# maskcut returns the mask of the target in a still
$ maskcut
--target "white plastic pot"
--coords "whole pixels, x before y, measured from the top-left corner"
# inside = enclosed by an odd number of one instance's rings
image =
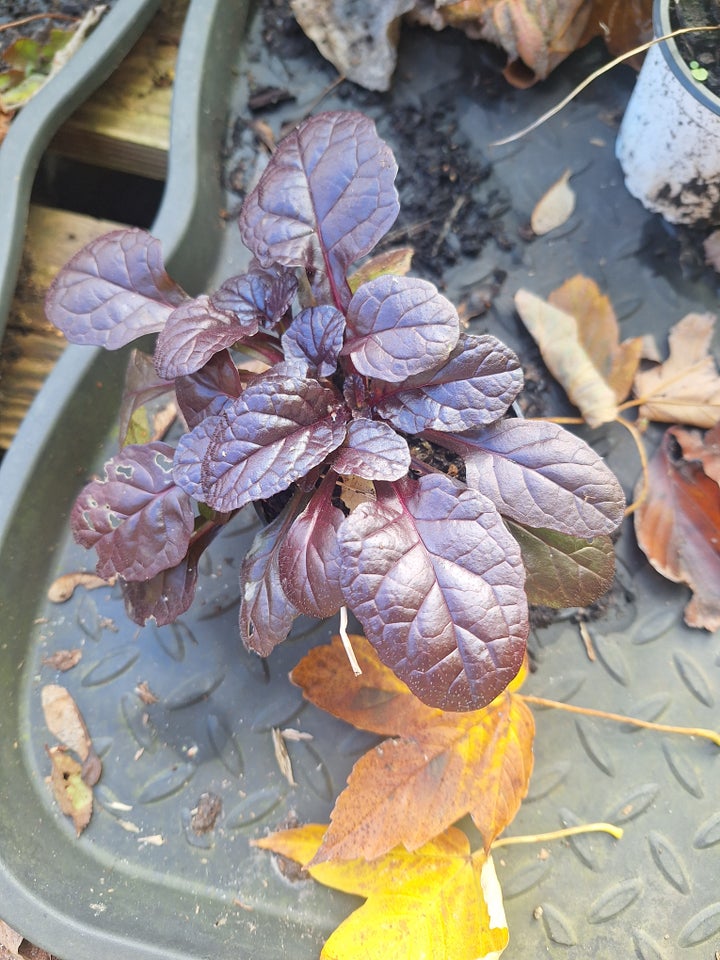
[[[623,118],[616,144],[616,154],[624,172],[627,189],[651,211],[659,213],[669,222],[701,226],[720,225],[720,99],[694,79],[673,39],[655,45],[649,50]],[[653,20],[655,35],[661,36],[671,32],[668,0],[655,0]]]

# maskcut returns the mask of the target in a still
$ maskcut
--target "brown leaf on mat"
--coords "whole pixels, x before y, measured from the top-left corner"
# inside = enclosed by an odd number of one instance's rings
[[[102,764],[93,747],[90,736],[81,713],[70,693],[64,687],[57,685],[46,685],[41,692],[41,701],[46,723],[50,731],[61,743],[64,747],[74,752],[82,762],[82,774],[86,783],[91,786],[97,782],[101,774]]]
[[[703,428],[710,428],[720,420],[720,377],[714,360],[709,351],[715,317],[711,314],[691,314],[687,315],[672,328],[669,335],[669,357],[663,364],[637,373],[635,379],[635,393],[643,402],[639,409],[639,416],[656,421],[671,423],[680,423]]]
[[[589,426],[594,427],[615,419],[618,405],[627,395],[642,352],[643,342],[641,337],[619,343],[619,327],[609,299],[602,294],[594,281],[579,274],[567,281],[545,301],[526,290],[519,290],[515,297],[515,305],[521,318],[538,345],[548,369],[564,388],[570,399],[579,409]]]
[[[47,750],[52,763],[51,784],[55,798],[62,812],[73,820],[78,836],[91,821],[93,802],[92,790],[82,778],[82,766],[61,747],[54,747]]]
[[[316,45],[322,55],[334,65],[340,74],[368,89],[381,91],[389,89],[396,62],[396,51],[399,35],[400,17],[414,7],[414,0],[366,0],[361,10],[353,0],[291,0],[291,8],[302,29]]]
[[[580,44],[589,19],[590,7],[586,0],[462,0],[461,2],[442,7],[440,12],[448,25],[464,29],[472,36],[477,36],[503,47],[510,61],[504,72],[509,82],[518,87],[526,87],[545,77]]]
[[[75,667],[80,661],[82,657],[82,651],[78,647],[71,650],[59,650],[52,654],[42,659],[42,665],[51,667],[61,672],[65,672]]]
[[[63,603],[71,598],[76,587],[80,585],[89,590],[105,586],[112,586],[115,582],[114,578],[110,580],[103,579],[95,574],[84,572],[75,572],[62,575],[51,584],[47,594],[49,602],[58,603]]]
[[[77,754],[82,761],[87,760],[92,744],[91,739],[82,716],[74,700],[66,688],[58,685],[52,684],[42,688],[41,695],[42,706],[46,723],[49,730],[63,745]]]
[[[716,427],[703,436],[697,431],[686,431],[679,427],[672,427],[666,431],[660,449],[650,462],[647,495],[635,514],[635,526],[638,543],[655,569],[671,581],[688,584],[694,595],[685,610],[685,620],[688,625],[714,631],[720,627],[720,488],[717,481],[720,476],[720,426]]]
[[[536,235],[541,236],[548,233],[564,224],[573,213],[575,206],[575,194],[569,183],[572,171],[566,170],[564,174],[550,187],[537,203],[531,215],[531,228]]]
[[[305,697],[323,709],[359,727],[389,738],[359,759],[335,805],[331,823],[315,861],[379,857],[402,843],[408,851],[416,850],[469,812],[483,839],[486,850],[514,817],[527,790],[532,765],[533,717],[527,706],[508,689],[483,710],[465,713],[444,712],[424,705],[378,658],[370,643],[362,636],[352,636],[351,642],[363,672],[357,679],[352,677],[341,640],[336,636],[330,645],[311,649],[292,673],[292,681],[302,687]],[[524,672],[511,686],[515,690],[524,676]]]

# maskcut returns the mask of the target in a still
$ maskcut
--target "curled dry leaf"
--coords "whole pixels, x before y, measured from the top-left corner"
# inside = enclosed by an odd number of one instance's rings
[[[672,427],[666,431],[660,448],[650,462],[647,497],[635,513],[635,526],[638,542],[655,569],[671,581],[688,584],[694,595],[685,610],[685,620],[688,625],[714,631],[720,627],[720,489],[720,427],[716,426],[703,437],[698,431],[686,431],[679,427]]]
[[[358,760],[333,810],[331,822],[315,861],[380,857],[400,844],[415,851],[468,812],[481,834],[486,849],[514,817],[527,790],[531,770],[534,723],[530,709],[511,692],[523,681],[524,670],[505,693],[481,710],[457,714],[426,706],[380,661],[370,643],[362,635],[349,638],[363,673],[353,680],[341,640],[336,636],[329,646],[316,647],[305,656],[290,676],[312,703],[358,727],[389,737],[378,747],[371,750]],[[412,808],[412,818],[405,815]]]
[[[51,684],[43,687],[41,693],[41,700],[46,724],[51,733],[67,748],[73,751],[83,762],[88,758],[92,746],[92,742],[83,718],[77,705],[67,689],[59,685]]]
[[[75,572],[62,575],[51,584],[47,596],[49,601],[53,603],[63,603],[71,598],[77,586],[82,586],[89,590],[105,586],[113,586],[116,578],[105,579],[94,574],[85,572]]]
[[[472,854],[465,834],[454,826],[413,852],[398,848],[371,862],[361,858],[343,862],[313,863],[325,830],[323,825],[310,825],[280,832],[255,841],[255,845],[289,858],[305,866],[312,877],[327,886],[367,898],[365,903],[341,924],[325,944],[320,960],[334,960],[361,956],[366,960],[385,960],[389,957],[426,957],[435,960],[496,960],[508,944],[508,932],[501,891],[492,859],[481,851]]]
[[[567,169],[560,179],[554,183],[538,202],[533,210],[531,218],[531,228],[536,235],[541,236],[546,234],[564,224],[572,214],[575,208],[575,194],[569,183],[571,171]]]
[[[715,319],[715,315],[691,313],[673,326],[669,335],[669,357],[664,363],[635,374],[635,394],[644,401],[639,408],[639,415],[651,420],[670,423],[680,423],[703,428],[710,428],[720,420],[720,379],[715,361],[709,351]]]
[[[616,419],[617,406],[627,395],[642,354],[643,344],[642,337],[620,342],[618,324],[610,302],[591,279],[579,275],[572,278],[551,294],[547,301],[525,290],[519,290],[515,297],[515,305],[521,318],[538,345],[548,369],[564,388],[570,399],[578,408],[589,426],[594,427]]]

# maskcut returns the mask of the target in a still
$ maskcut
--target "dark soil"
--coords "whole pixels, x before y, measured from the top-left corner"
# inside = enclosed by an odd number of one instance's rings
[[[53,27],[69,28],[80,19],[96,4],[98,0],[4,0],[0,5],[0,55],[16,40],[22,37],[36,39],[41,42],[45,41]],[[23,24],[4,29],[8,25],[38,14],[62,15],[35,19]],[[113,0],[103,0],[104,4],[112,5]]]
[[[720,32],[705,31],[676,37],[677,48],[687,64],[695,62],[709,73],[707,77],[701,84],[720,97]],[[675,0],[671,5],[671,23],[674,29],[695,26],[720,25],[720,0]]]

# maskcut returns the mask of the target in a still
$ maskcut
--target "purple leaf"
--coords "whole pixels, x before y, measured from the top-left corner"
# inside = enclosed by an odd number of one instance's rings
[[[205,502],[216,509],[229,512],[253,500],[265,499],[285,489],[315,466],[342,443],[345,437],[348,413],[338,393],[314,380],[290,376],[270,376],[256,380],[247,387],[239,398],[225,406],[202,463],[202,486]]]
[[[353,475],[370,480],[398,480],[406,474],[410,466],[411,457],[407,442],[385,423],[364,418],[357,418],[348,424],[346,443],[336,454],[332,461],[333,468],[338,474]]]
[[[238,398],[242,389],[241,377],[228,351],[224,350],[217,353],[199,370],[187,376],[178,377],[175,383],[177,399],[181,411],[190,429],[196,426],[204,419],[218,414],[230,398]]]
[[[378,502],[358,505],[339,530],[343,595],[383,660],[425,703],[446,710],[477,710],[493,700],[507,685],[522,665],[528,629],[528,615],[520,550],[490,500],[439,473],[378,486]]]
[[[351,295],[346,277],[348,267],[371,250],[384,235],[397,217],[399,205],[394,183],[397,167],[391,150],[377,135],[374,123],[362,114],[351,112],[329,112],[307,119],[281,142],[257,185],[247,198],[240,216],[240,228],[243,241],[265,268],[275,263],[304,268],[312,278],[313,291],[319,301],[332,302],[339,307],[346,307]]]
[[[203,463],[215,433],[221,427],[221,420],[219,414],[202,419],[189,433],[183,434],[178,441],[173,462],[173,477],[176,483],[187,495],[200,502],[205,502],[202,473]]]
[[[348,337],[342,353],[350,355],[357,370],[364,375],[395,383],[404,381],[409,377],[434,369],[446,360],[458,341],[460,326],[456,309],[431,283],[415,278],[383,275],[363,284],[354,295],[348,307]]]
[[[327,304],[302,310],[294,319],[282,337],[282,345],[286,359],[306,362],[312,375],[322,377],[329,377],[334,373],[342,346],[345,327],[345,317],[334,307]]]
[[[287,312],[297,292],[298,282],[295,271],[278,265],[272,265],[267,271],[254,261],[246,274],[227,279],[210,298],[212,306],[217,310],[235,315],[237,322],[242,326],[250,329],[254,326],[253,334],[260,327],[271,330]]]
[[[203,295],[186,302],[171,312],[158,338],[154,356],[158,374],[168,380],[194,373],[207,363],[216,353],[257,332],[257,324],[242,326],[234,317],[213,308],[208,296]]]
[[[279,554],[279,570],[285,592],[293,604],[304,614],[323,619],[334,615],[344,602],[340,585],[340,558],[337,533],[345,514],[331,503],[336,480],[335,474],[331,472],[318,489],[304,510],[294,521],[281,546]]]
[[[376,412],[404,432],[414,434],[430,429],[446,432],[463,431],[486,425],[500,418],[521,390],[523,383],[523,374],[517,357],[511,349],[492,336],[461,335],[456,347],[445,364],[429,374],[421,374],[396,387],[388,387],[375,405]]]
[[[251,546],[242,563],[240,575],[241,603],[239,614],[239,626],[241,638],[246,648],[266,657],[271,653],[275,646],[284,640],[299,612],[289,600],[282,585],[278,566],[279,550],[288,527],[289,515],[286,511],[257,533]]]
[[[510,531],[520,545],[526,572],[526,593],[531,604],[540,604],[554,608],[588,606],[609,590],[613,581],[615,565],[614,547],[609,537],[601,536],[590,541],[566,535],[552,530],[527,527],[507,520]]]
[[[46,313],[48,318],[71,342],[99,346],[114,350],[145,334],[160,331],[172,310],[186,300],[186,293],[168,277],[163,265],[160,242],[141,229],[128,228],[109,233],[91,242],[62,268],[50,286],[46,299]]]
[[[570,535],[587,539],[614,532],[624,517],[625,499],[617,479],[597,454],[582,440],[555,423],[508,418],[479,431],[460,436],[432,435],[427,437],[461,454],[465,460],[467,485],[481,491],[491,499],[502,515],[530,526],[551,528]]]
[[[185,557],[174,567],[161,571],[147,581],[122,582],[122,590],[126,611],[132,621],[142,626],[150,619],[154,619],[159,627],[173,622],[190,607],[195,595],[198,576],[198,565],[201,555],[221,529],[221,525],[214,525],[192,543]]]
[[[104,477],[88,483],[77,499],[71,512],[71,525],[76,541],[86,548],[95,547],[98,555],[97,573],[107,579],[116,575],[130,581],[150,579],[163,570],[173,567],[181,561],[187,550],[194,528],[194,515],[189,497],[175,485],[172,474],[174,449],[167,444],[155,441],[146,445],[129,445],[104,465]]]
[[[149,434],[149,422],[154,412],[173,399],[173,384],[159,377],[155,370],[152,357],[139,350],[133,350],[130,355],[119,415],[119,435],[122,447],[128,443],[146,442],[152,437],[140,437],[137,422],[144,410]]]

